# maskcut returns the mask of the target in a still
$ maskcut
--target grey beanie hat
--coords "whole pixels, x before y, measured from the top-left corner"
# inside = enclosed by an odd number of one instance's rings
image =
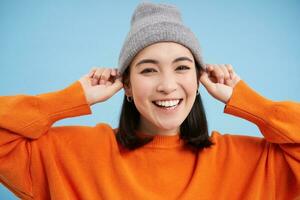
[[[174,6],[169,4],[157,4],[149,2],[142,2],[135,9],[131,19],[131,27],[129,33],[128,33],[120,53],[119,57],[119,61],[118,65],[119,71],[122,74],[130,64],[135,55],[144,48],[152,44],[165,41],[174,42],[178,43],[188,48],[192,53],[196,62],[204,69],[205,67],[201,58],[199,42],[191,30],[183,24],[181,17],[180,11]]]

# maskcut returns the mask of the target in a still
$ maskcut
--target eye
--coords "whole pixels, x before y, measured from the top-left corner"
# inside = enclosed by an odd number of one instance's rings
[[[157,71],[156,70],[152,68],[147,68],[141,71],[142,74],[148,73],[152,73]]]
[[[177,70],[181,70],[179,71],[185,70],[189,70],[190,68],[190,67],[183,65],[180,66],[175,69]]]

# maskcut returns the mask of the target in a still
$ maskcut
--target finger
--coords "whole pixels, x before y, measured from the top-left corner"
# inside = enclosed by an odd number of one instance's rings
[[[239,79],[239,77],[233,70],[232,75],[232,80],[236,79],[238,77]]]
[[[113,83],[115,80],[117,76],[117,69],[113,68],[115,69],[111,69],[110,76],[107,81],[108,82],[109,82]]]
[[[229,73],[230,77],[231,80],[233,77],[234,70],[231,64],[225,64],[225,66],[227,69]]]
[[[210,77],[212,76],[212,70],[213,72],[214,68],[212,64],[207,64],[205,65],[206,67],[204,71],[207,72],[209,78]]]
[[[98,85],[99,79],[98,80],[97,75],[96,77],[94,73],[94,76],[93,76],[91,81],[92,85],[93,86]]]
[[[116,76],[117,74],[117,69],[113,68],[115,69],[112,69],[111,74],[111,76]]]
[[[212,76],[216,78],[217,79],[216,83],[220,83],[223,84],[224,82],[224,75],[223,71],[220,67],[219,65],[215,64],[214,63],[213,68],[214,68],[212,72],[211,71]]]
[[[97,84],[102,84],[100,83],[101,77],[103,73],[106,69],[107,68],[98,68],[94,74],[93,79],[94,83]]]
[[[106,68],[97,68],[94,74],[93,73],[92,85],[98,85],[100,80],[101,75],[105,69]]]
[[[204,65],[206,66],[206,71],[209,72],[213,71],[214,67],[213,69],[213,64],[208,64]]]
[[[89,71],[88,76],[88,77],[92,77],[97,69],[98,68],[94,67]]]
[[[105,86],[109,86],[113,84],[112,82],[108,81],[105,83]]]
[[[113,94],[117,92],[122,88],[123,88],[123,84],[120,78],[117,78],[114,83],[110,86],[111,88],[111,92],[112,90]]]
[[[225,68],[226,67],[228,71],[234,71],[233,66],[230,64],[225,64]]]
[[[216,67],[217,78],[219,83],[222,84],[226,83],[225,82],[225,74],[224,69],[222,64],[218,64]]]
[[[105,69],[102,73],[100,77],[100,84],[106,84],[106,83],[110,78],[112,76],[110,76],[112,69],[110,68],[105,68]]]
[[[240,79],[239,75],[233,70],[231,71],[232,79],[232,80],[239,79]]]
[[[230,79],[230,75],[227,68],[226,68],[225,64],[221,64],[220,67],[220,68],[223,72],[224,78],[224,82],[229,79]]]
[[[204,71],[201,76],[199,82],[200,80],[200,82],[207,90],[211,90],[212,87],[214,87],[214,84],[209,77],[207,72],[205,71]]]

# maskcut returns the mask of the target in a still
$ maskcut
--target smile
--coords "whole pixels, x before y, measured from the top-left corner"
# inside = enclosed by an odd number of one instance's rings
[[[182,99],[175,99],[171,100],[161,100],[153,101],[154,104],[159,107],[170,108],[175,107],[179,105],[181,103]]]

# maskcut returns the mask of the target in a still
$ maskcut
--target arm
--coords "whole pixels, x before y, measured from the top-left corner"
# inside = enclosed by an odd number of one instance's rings
[[[61,119],[78,116],[91,113],[90,106],[96,103],[103,102],[112,96],[121,89],[123,85],[118,75],[117,70],[100,68],[93,68],[89,74],[83,76],[82,78],[63,90],[35,96],[20,95],[14,96],[6,96],[0,97],[0,181],[20,198],[25,199],[32,199],[31,166],[31,149],[32,141],[41,137],[55,128],[51,128],[53,123]]]
[[[19,197],[25,199],[31,199],[32,191],[32,187],[30,173],[31,140],[37,139],[48,132],[53,123],[61,119],[92,113],[87,102],[81,84],[77,81],[65,89],[55,92],[34,96],[21,95],[13,96],[4,96],[0,97],[0,182],[2,183]]]
[[[225,107],[224,112],[230,114],[246,119],[256,124],[259,128],[266,139],[268,141],[272,143],[282,144],[286,144],[290,143],[299,144],[300,142],[300,104],[296,102],[290,101],[279,101],[277,102],[269,100],[260,95],[250,88],[244,81],[240,81],[235,89],[230,99],[227,103]]]
[[[4,96],[0,97],[0,126],[1,128],[27,138],[36,139],[46,132],[54,122],[64,118],[73,117],[85,114],[90,114],[91,112],[84,95],[80,83],[77,81],[65,89],[55,92],[33,96],[22,95],[12,96]]]
[[[253,152],[265,152],[266,163],[264,165],[265,169],[270,173],[274,173],[274,181],[276,189],[276,196],[284,195],[288,193],[300,195],[300,104],[292,101],[272,101],[263,97],[250,88],[244,81],[240,81],[233,90],[233,94],[227,103],[224,109],[225,113],[234,115],[255,123],[263,134],[267,144],[264,146],[259,145],[260,141],[254,146],[257,150],[253,149],[253,151],[243,151],[246,143],[242,143],[242,141],[236,141],[237,144],[239,142],[244,145],[237,145],[241,147],[240,152],[245,152],[244,157],[254,157]],[[258,153],[259,156],[264,154]],[[247,152],[251,154],[246,155]],[[261,147],[261,151],[258,148]]]
[[[296,195],[300,196],[300,127],[299,123],[300,119],[300,104],[292,101],[284,101],[276,102],[267,99],[258,94],[249,87],[239,77],[234,71],[232,66],[228,64],[223,64],[217,65],[211,64],[207,64],[200,77],[200,81],[211,95],[218,100],[226,104],[224,112],[230,114],[243,118],[256,124],[266,139],[258,140],[252,137],[228,136],[224,137],[225,147],[231,148],[231,157],[236,158],[237,164],[241,165],[252,172],[254,168],[257,174],[256,178],[263,179],[265,185],[257,187],[268,187],[273,194],[280,199],[290,199]],[[243,163],[239,163],[242,159]]]

